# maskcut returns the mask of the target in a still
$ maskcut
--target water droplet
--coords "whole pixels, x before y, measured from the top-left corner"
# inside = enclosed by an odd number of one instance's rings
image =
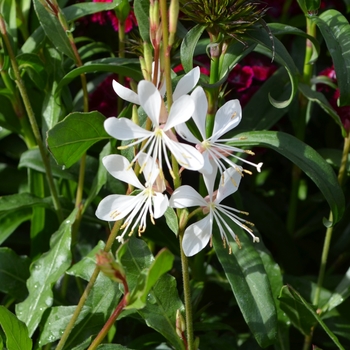
[[[156,302],[156,298],[152,295],[154,294],[149,293],[151,294],[148,294],[147,299],[147,301],[151,303],[151,304],[155,304]]]
[[[66,223],[69,224],[70,222],[70,220],[66,220]]]
[[[41,307],[38,309],[41,311],[43,311],[43,308]]]
[[[37,287],[38,289],[38,285],[36,283],[33,287],[36,289]]]
[[[18,315],[19,316],[20,316],[24,313],[21,311],[17,313]]]
[[[60,330],[60,334],[63,335],[64,331],[65,330]]]
[[[53,341],[55,340],[55,337],[52,335],[51,334],[48,338],[48,340],[52,342]]]
[[[34,268],[37,270],[41,269],[41,264],[34,264]]]
[[[62,170],[65,170],[66,168],[66,166],[64,164],[62,167]]]

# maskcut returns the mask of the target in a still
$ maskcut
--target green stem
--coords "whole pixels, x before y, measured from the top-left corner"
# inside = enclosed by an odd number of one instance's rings
[[[184,297],[185,305],[186,325],[186,329],[188,349],[186,350],[194,350],[194,344],[193,325],[192,310],[192,306],[190,286],[189,269],[188,260],[187,256],[183,253],[182,245],[184,230],[180,230],[179,235],[180,251],[181,257],[182,275],[183,279],[183,283]]]
[[[2,16],[0,14],[0,28],[5,44],[7,48],[11,63],[14,73],[17,85],[21,95],[29,120],[30,124],[44,164],[46,176],[48,183],[54,206],[56,212],[60,223],[63,221],[63,214],[56,187],[54,181],[48,155],[42,141],[40,131],[33,111],[27,91],[23,81],[20,75],[19,68],[6,31],[6,27]]]
[[[297,213],[298,201],[298,193],[300,184],[301,170],[293,163],[292,176],[292,183],[287,218],[287,229],[290,234],[294,236]],[[302,141],[303,141],[305,137],[306,123],[310,109],[309,100],[304,95],[300,94],[299,97],[299,111],[297,120],[294,124],[295,136]],[[313,50],[311,42],[306,39],[306,47],[303,70],[303,82],[309,85],[313,74],[313,65],[308,64],[311,58]],[[316,25],[308,18],[306,18],[307,34],[316,38]]]
[[[118,30],[119,48],[118,57],[123,58],[125,58],[125,21],[123,21],[119,20],[118,25]],[[124,100],[119,97],[118,96],[117,109],[117,116],[122,111]],[[119,75],[118,78],[120,84],[124,86],[125,80],[125,79],[123,75]]]
[[[98,276],[100,271],[99,267],[96,266],[85,289],[73,314],[55,350],[62,350],[68,338],[83,307],[94,284]],[[115,222],[104,249],[105,252],[109,252],[115,240],[121,226],[122,220]]]

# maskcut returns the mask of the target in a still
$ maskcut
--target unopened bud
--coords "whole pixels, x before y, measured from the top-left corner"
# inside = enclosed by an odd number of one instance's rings
[[[119,21],[123,21],[122,22],[126,20],[129,14],[130,10],[130,5],[128,0],[123,0],[118,3],[118,4],[114,9],[114,10]]]
[[[169,46],[172,46],[175,40],[175,37],[177,26],[179,11],[179,0],[171,0],[169,10]]]
[[[176,313],[176,331],[177,335],[181,338],[183,338],[185,330],[186,330],[186,326],[185,321],[179,309],[178,309]]]
[[[112,280],[117,282],[120,283],[124,283],[125,281],[125,272],[122,266],[116,262],[112,255],[113,254],[108,253],[104,251],[102,251],[96,255],[96,263],[97,265],[104,274]]]

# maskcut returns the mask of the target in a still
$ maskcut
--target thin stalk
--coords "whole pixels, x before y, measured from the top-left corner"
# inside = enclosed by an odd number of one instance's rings
[[[162,25],[162,41],[163,45],[164,63],[164,68],[166,87],[167,95],[167,99],[168,113],[169,113],[171,106],[173,102],[172,97],[171,70],[170,54],[171,48],[169,45],[169,38],[168,21],[167,0],[160,0],[161,23]]]
[[[121,313],[127,304],[127,303],[129,292],[128,286],[125,280],[123,281],[124,291],[124,295],[122,299],[119,303],[114,311],[101,330],[89,347],[88,350],[95,350],[98,346],[103,340],[115,322],[118,317]]]
[[[185,305],[186,325],[186,329],[188,349],[186,350],[194,350],[194,342],[193,325],[192,310],[192,306],[190,286],[189,267],[188,260],[187,256],[183,253],[182,245],[184,230],[180,230],[179,235],[180,251],[181,259],[182,273],[183,281],[184,299]]]
[[[287,222],[287,229],[290,234],[294,235],[298,203],[298,193],[300,184],[301,170],[293,163],[292,176],[292,181],[289,205],[288,207]],[[295,136],[302,141],[303,141],[305,137],[306,123],[308,115],[310,112],[310,107],[309,100],[304,95],[300,94],[299,97],[299,103],[300,109],[298,115],[298,120],[294,123],[295,132]],[[303,82],[309,85],[313,74],[313,66],[309,64],[313,51],[312,45],[310,41],[306,39],[306,47],[303,71]],[[306,18],[307,34],[316,38],[316,25],[308,18]]]
[[[328,228],[327,228],[325,237],[321,259],[320,267],[318,277],[317,284],[313,301],[313,303],[317,308],[319,305],[321,290],[323,285],[330,246],[333,230],[333,226]],[[344,143],[342,155],[341,164],[338,175],[338,182],[341,186],[343,181],[346,174],[347,164],[348,155],[350,150],[350,137],[348,133],[348,136],[344,139]],[[305,337],[303,350],[308,350],[311,346],[313,335],[312,331],[311,334]],[[329,215],[329,221],[333,221],[332,211]]]
[[[118,25],[118,35],[119,43],[118,41],[119,48],[118,57],[121,58],[125,58],[125,20],[119,20]],[[124,100],[119,97],[118,96],[117,109],[117,116],[122,111]],[[118,78],[120,84],[124,86],[125,80],[125,79],[123,75],[119,75]]]
[[[85,289],[73,314],[55,350],[62,350],[67,340],[84,305],[93,286],[100,272],[100,268],[96,266]],[[109,252],[115,240],[120,228],[122,224],[122,220],[120,220],[115,222],[104,249],[105,252]]]
[[[47,152],[42,141],[40,132],[30,101],[26,88],[22,79],[20,75],[19,68],[6,31],[6,27],[2,16],[0,14],[0,30],[8,52],[16,80],[15,80],[21,95],[29,120],[30,124],[44,164],[46,176],[48,183],[54,206],[59,222],[63,222],[63,214],[56,187],[54,181],[50,164]]]

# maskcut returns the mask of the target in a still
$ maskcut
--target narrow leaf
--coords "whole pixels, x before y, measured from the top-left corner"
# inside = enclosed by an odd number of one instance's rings
[[[61,225],[58,231],[52,237],[50,243],[50,250],[42,255],[31,267],[31,275],[27,282],[29,294],[28,298],[21,303],[16,305],[16,313],[19,319],[26,323],[30,337],[37,327],[45,310],[52,305],[53,301],[52,285],[59,279],[69,266],[71,262],[71,252],[70,248],[71,242],[71,230],[78,210],[74,210],[71,214]]]
[[[28,193],[19,193],[21,194],[16,194],[5,196],[0,197],[0,213],[3,212],[28,208],[31,208],[35,206],[50,207],[51,198],[44,199],[36,197]]]
[[[0,306],[0,324],[6,336],[6,344],[7,350],[32,350],[32,341],[28,335],[28,330],[25,324],[22,322],[13,314],[3,306]]]
[[[341,106],[350,105],[350,43],[349,39],[350,33],[350,26],[348,20],[339,12],[335,10],[327,10],[318,17],[313,15],[309,17],[311,21],[314,21],[320,30],[326,42],[330,55],[331,55],[336,73],[337,80],[340,91],[339,105]]]
[[[338,183],[336,175],[331,167],[315,150],[301,141],[291,135],[282,132],[266,131],[254,131],[235,135],[235,141],[229,143],[236,146],[246,146],[250,147],[255,146],[267,147],[275,150],[290,160],[306,173],[314,182],[318,187],[327,201],[333,213],[333,225],[339,221],[343,215],[345,204],[344,194]]]
[[[78,162],[84,153],[94,144],[99,141],[111,138],[106,132],[103,125],[105,118],[101,113],[94,111],[96,112],[82,113],[77,112],[69,114],[63,121],[56,124],[48,133],[47,143],[51,152],[55,158],[58,164],[63,165],[67,168]]]
[[[234,230],[243,245],[241,250],[229,234],[227,245],[228,243],[232,250],[232,254],[229,254],[228,249],[223,247],[223,243],[218,232],[214,232],[213,237],[213,245],[219,260],[224,269],[227,278],[234,294],[239,307],[246,322],[258,343],[261,347],[265,347],[274,343],[276,338],[277,324],[276,310],[268,278],[261,259],[254,246],[251,240],[241,228],[237,226]]]
[[[150,43],[150,38],[149,34],[150,30],[149,17],[149,8],[150,2],[147,0],[134,0],[134,11],[137,21],[139,28],[139,32],[141,37],[144,42],[149,43]]]
[[[164,214],[166,221],[166,222],[168,226],[175,235],[179,234],[178,233],[178,219],[176,214],[173,208],[169,207],[168,207]]]
[[[205,26],[202,26],[198,24],[189,31],[186,35],[181,44],[180,51],[180,56],[182,65],[186,73],[190,71],[193,67],[193,58],[195,49],[200,38],[202,34],[205,29]]]
[[[314,309],[312,305],[306,302],[304,298],[295,290],[290,286],[284,286],[281,291],[279,298],[282,303],[281,306],[290,318],[295,326],[305,335],[309,335],[312,330],[311,328],[318,322],[326,332],[333,342],[337,345],[338,349],[345,350],[334,333],[332,333],[325,323],[321,319]]]

